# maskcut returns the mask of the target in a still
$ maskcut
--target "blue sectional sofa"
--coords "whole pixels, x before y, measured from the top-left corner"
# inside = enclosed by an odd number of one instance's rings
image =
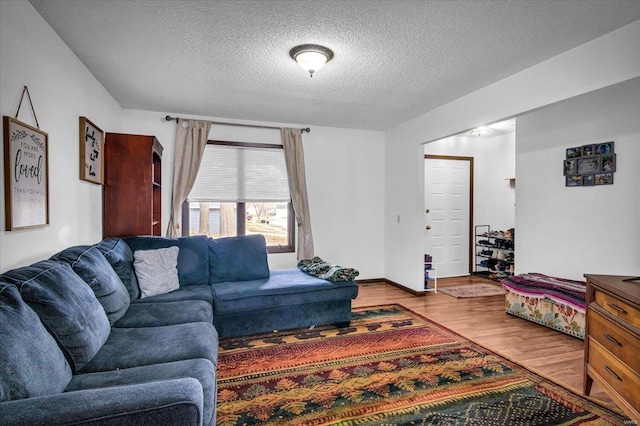
[[[309,276],[295,269],[272,271],[268,268],[265,241],[261,235],[215,239],[200,237],[169,238],[153,237],[108,238],[92,246],[73,246],[45,260],[0,274],[0,423],[14,425],[55,424],[142,425],[147,424],[214,425],[216,417],[216,371],[219,337],[240,336],[269,331],[329,324],[348,325],[351,317],[351,300],[357,296],[357,286],[353,281],[332,283]],[[146,297],[150,280],[139,281],[138,259],[150,251],[175,253],[177,246],[177,289]]]

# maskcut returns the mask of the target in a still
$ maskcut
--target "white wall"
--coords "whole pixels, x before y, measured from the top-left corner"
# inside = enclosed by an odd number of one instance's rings
[[[594,90],[640,76],[640,20],[627,26],[413,119],[385,133],[315,127],[305,138],[311,209],[317,253],[330,261],[360,268],[363,278],[385,277],[419,291],[422,285],[423,143],[517,115]],[[49,134],[50,226],[38,229],[8,232],[0,228],[0,272],[44,258],[69,245],[95,242],[101,238],[101,187],[78,179],[78,116],[85,115],[106,131],[155,134],[165,145],[165,158],[171,158],[174,125],[161,121],[164,114],[132,111],[123,111],[27,1],[0,1],[0,108],[3,115],[14,116],[23,84],[29,86],[42,129]],[[280,255],[269,258],[274,267],[293,265],[295,261],[292,255]],[[166,229],[169,195],[165,193],[163,225]],[[24,105],[19,119],[34,124]],[[169,182],[171,169],[165,166],[163,180]],[[0,219],[4,218],[4,202],[0,206]],[[0,185],[0,196],[4,198],[4,188]]]
[[[310,134],[304,136],[308,190],[316,254],[330,262],[360,269],[360,279],[384,278],[384,213],[385,209],[384,140],[384,132],[333,128],[313,126]]]
[[[329,262],[359,269],[360,273],[359,279],[384,278],[384,132],[370,131],[313,126],[310,133],[303,133],[303,141],[312,226],[316,254]],[[123,114],[123,132],[130,133],[155,135],[165,148],[163,155],[163,182],[171,182],[172,176],[175,129],[175,122],[165,122],[165,113],[124,109]],[[249,142],[280,143],[280,134],[278,130],[260,129],[214,125],[210,132],[209,139]],[[295,253],[269,254],[270,268],[294,268],[297,264]],[[169,214],[170,184],[163,186],[163,230],[166,230]],[[302,127],[306,126],[283,123],[253,123],[287,127]],[[216,121],[216,117],[191,117]]]
[[[456,134],[484,124],[488,124],[512,117],[585,93],[640,76],[640,50],[637,45],[640,38],[640,20],[571,50],[433,110],[387,131],[385,154],[386,193],[385,200],[385,274],[387,278],[416,291],[422,291],[422,234],[424,196],[423,191],[423,143]],[[398,215],[403,219],[399,223],[395,222]]]
[[[172,182],[173,143],[175,124],[166,122],[162,113],[128,110],[123,110],[33,8],[30,3],[23,1],[8,2],[0,1],[0,46],[2,53],[0,73],[0,106],[3,115],[14,116],[23,84],[29,87],[41,127],[49,136],[50,226],[36,229],[6,232],[3,226],[0,232],[0,272],[45,258],[70,245],[95,243],[102,238],[102,187],[79,179],[79,150],[78,117],[84,114],[106,132],[121,132],[156,135],[164,147],[163,183]],[[316,252],[328,261],[360,269],[362,279],[384,277],[384,132],[329,128],[316,126],[304,137],[310,205]],[[216,125],[210,134],[212,139],[264,141],[266,137],[279,143],[279,132]],[[274,254],[268,259],[272,268],[295,267],[295,254]],[[163,185],[163,230],[167,227],[170,201],[170,184]],[[19,119],[33,125],[27,104],[23,104]],[[4,201],[0,205],[0,216],[4,222]],[[0,197],[4,197],[4,185],[0,189]],[[0,160],[0,176],[4,170]]]
[[[428,143],[424,145],[424,153],[433,155],[464,156],[474,158],[474,225],[490,225],[493,230],[506,230],[515,226],[515,189],[509,188],[509,178],[515,178],[515,133],[486,138],[481,138],[461,136],[454,136]]]
[[[583,279],[585,273],[628,275],[640,275],[640,77],[632,80],[583,95],[551,107],[519,117],[517,121],[518,150],[517,157],[517,207],[516,272],[537,272],[574,279]],[[617,161],[613,185],[582,187],[566,187],[562,169],[566,148],[613,140]]]
[[[85,116],[105,131],[119,131],[121,108],[29,3],[25,1],[0,1],[0,109],[3,116],[14,116],[24,84],[28,86],[41,130],[48,132],[49,192],[50,226],[28,230],[6,231],[4,225],[5,216],[4,185],[0,185],[0,272],[45,258],[70,245],[95,243],[102,238],[102,187],[79,179],[79,116]],[[19,121],[35,126],[27,98],[20,109]],[[4,161],[0,159],[0,176],[4,176]]]

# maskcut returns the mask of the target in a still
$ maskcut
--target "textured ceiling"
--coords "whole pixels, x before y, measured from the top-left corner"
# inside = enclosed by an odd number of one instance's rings
[[[283,1],[31,0],[32,4],[123,108],[127,108],[240,119],[366,129],[385,130],[432,109],[639,19],[640,0],[490,1],[449,1],[297,0]],[[293,45],[316,42],[334,50],[335,58],[311,78],[287,54]]]

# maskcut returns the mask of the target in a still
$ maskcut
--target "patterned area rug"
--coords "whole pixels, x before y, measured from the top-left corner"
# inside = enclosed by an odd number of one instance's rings
[[[624,418],[534,374],[420,315],[399,305],[387,305],[354,310],[351,328],[322,327],[237,338],[222,339],[218,365],[218,386],[217,419],[219,425],[271,424],[286,425],[414,425],[623,425]]]
[[[458,298],[468,298],[490,296],[505,295],[504,289],[500,286],[487,283],[475,283],[465,285],[442,287],[438,289],[439,292]]]

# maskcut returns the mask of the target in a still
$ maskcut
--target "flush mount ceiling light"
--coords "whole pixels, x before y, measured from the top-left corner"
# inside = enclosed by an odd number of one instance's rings
[[[289,54],[305,71],[309,72],[312,78],[313,73],[321,68],[334,57],[334,53],[328,48],[314,44],[305,44],[294,47],[290,50]]]
[[[469,135],[480,136],[480,135],[484,135],[490,132],[490,128],[485,126],[481,126],[479,127],[474,129],[468,132]]]

